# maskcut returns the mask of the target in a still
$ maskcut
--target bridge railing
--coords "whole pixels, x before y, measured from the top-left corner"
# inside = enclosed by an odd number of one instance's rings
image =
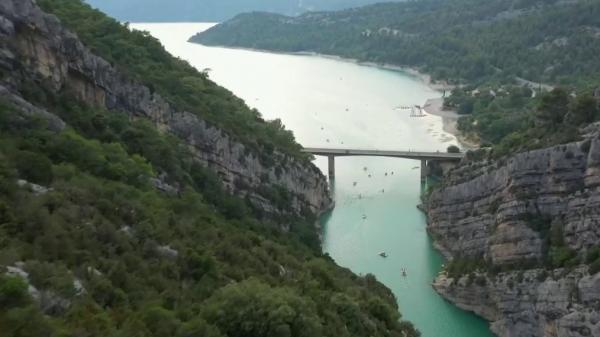
[[[455,160],[463,158],[466,154],[462,153],[434,152],[420,151],[414,151],[410,150],[406,151],[382,150],[362,149],[350,149],[328,148],[304,148],[302,152],[310,153],[315,155],[330,156],[375,156],[392,157],[411,158],[434,159],[455,159]]]

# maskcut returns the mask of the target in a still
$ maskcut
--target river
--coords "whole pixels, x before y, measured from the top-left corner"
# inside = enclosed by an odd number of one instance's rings
[[[306,147],[348,147],[352,148],[445,151],[450,144],[457,144],[456,138],[443,132],[441,118],[436,116],[410,117],[410,112],[397,107],[423,104],[427,99],[441,96],[419,79],[404,73],[326,57],[278,54],[235,49],[207,47],[185,42],[195,33],[208,28],[210,24],[194,23],[131,24],[133,28],[148,31],[165,45],[167,50],[201,70],[208,68],[210,78],[245,100],[248,105],[258,109],[266,119],[280,118],[294,133],[298,141]],[[348,157],[336,159],[336,177],[333,190],[336,202],[335,210],[323,217],[323,249],[339,264],[361,274],[372,273],[395,293],[403,318],[412,321],[425,337],[493,337],[485,321],[451,305],[435,293],[430,284],[444,262],[439,253],[435,251],[425,229],[425,217],[416,208],[420,193],[419,162],[405,159]],[[328,172],[325,158],[317,158],[316,163],[323,171]],[[386,259],[377,254],[383,251],[389,255]],[[402,276],[403,267],[408,275]]]

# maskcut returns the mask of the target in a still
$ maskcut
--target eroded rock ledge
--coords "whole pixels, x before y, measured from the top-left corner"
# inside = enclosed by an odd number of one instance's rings
[[[590,274],[590,269],[583,263],[588,252],[600,244],[600,136],[596,131],[583,141],[518,154],[501,160],[467,160],[446,177],[442,187],[432,193],[426,206],[428,213],[428,229],[445,255],[451,259],[478,259],[495,268],[497,272],[474,272],[454,279],[446,273],[440,274],[434,283],[435,289],[446,298],[463,308],[474,312],[492,322],[492,330],[501,337],[600,336],[600,273]],[[562,237],[561,249],[573,253],[575,263],[568,268],[547,267],[548,255],[552,247],[548,237],[555,227],[559,229]]]

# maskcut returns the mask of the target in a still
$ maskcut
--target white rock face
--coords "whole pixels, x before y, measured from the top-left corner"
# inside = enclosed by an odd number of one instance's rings
[[[35,195],[42,195],[47,193],[53,189],[49,188],[39,185],[23,180],[18,180],[17,182],[18,186],[22,187],[26,187],[30,189]]]
[[[467,161],[447,176],[442,188],[432,193],[428,205],[428,228],[448,257],[476,257],[498,266],[540,265],[547,251],[544,231],[555,225],[562,228],[565,245],[583,258],[589,249],[600,244],[600,137],[597,132],[589,135],[587,140],[519,154],[496,161]],[[549,276],[545,277],[541,269],[532,269],[502,273],[495,276],[480,275],[486,282],[469,282],[467,275],[456,281],[442,274],[434,282],[435,289],[458,306],[474,312],[491,321],[493,331],[503,337],[527,337],[600,336],[599,314],[600,308],[600,274],[589,275],[588,268],[582,265],[572,270],[559,269],[548,272]]]
[[[174,249],[167,245],[163,246],[158,246],[156,249],[159,254],[164,257],[172,259],[176,259],[178,257],[179,253],[178,251]]]

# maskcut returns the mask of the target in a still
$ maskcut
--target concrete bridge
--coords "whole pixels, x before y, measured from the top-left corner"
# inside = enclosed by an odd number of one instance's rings
[[[377,150],[355,149],[316,148],[304,148],[303,152],[319,156],[324,156],[328,157],[328,170],[329,178],[332,179],[335,177],[335,157],[342,156],[366,156],[389,157],[411,159],[421,161],[421,181],[425,181],[428,173],[427,168],[427,162],[430,161],[453,162],[458,162],[464,157],[464,153],[431,152],[415,151],[399,151]]]

